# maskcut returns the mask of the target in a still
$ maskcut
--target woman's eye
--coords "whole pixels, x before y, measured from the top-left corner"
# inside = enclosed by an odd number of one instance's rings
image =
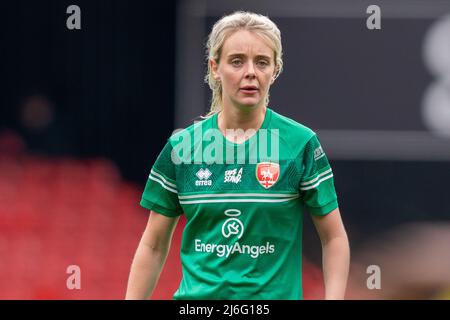
[[[242,62],[240,61],[242,60],[236,59],[235,60],[231,60],[233,61],[231,62],[233,66],[240,66]]]
[[[268,66],[268,62],[264,60],[259,60],[257,64],[262,67],[264,67]]]

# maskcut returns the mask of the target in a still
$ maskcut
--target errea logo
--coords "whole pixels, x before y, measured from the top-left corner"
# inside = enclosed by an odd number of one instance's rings
[[[196,176],[200,179],[195,181],[195,185],[198,186],[211,186],[212,184],[212,180],[209,180],[209,178],[212,174],[209,169],[206,168],[206,169],[201,168],[201,169],[197,171]]]

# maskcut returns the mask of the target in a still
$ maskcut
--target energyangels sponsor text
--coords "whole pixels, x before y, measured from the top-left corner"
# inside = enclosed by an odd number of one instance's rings
[[[231,245],[221,244],[204,243],[199,239],[195,239],[195,252],[215,253],[219,257],[223,257],[227,258],[233,254],[246,254],[255,259],[264,254],[273,254],[275,251],[275,245],[268,242],[264,245],[256,246],[258,245],[254,245],[240,244],[238,241]]]

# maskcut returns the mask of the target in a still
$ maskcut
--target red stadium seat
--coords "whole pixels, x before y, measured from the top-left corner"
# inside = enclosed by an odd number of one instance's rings
[[[124,299],[129,271],[133,257],[148,218],[148,211],[138,206],[142,190],[136,185],[122,181],[117,167],[110,161],[103,159],[84,160],[66,159],[52,159],[34,156],[27,156],[20,159],[14,158],[0,158],[0,236],[0,257],[7,257],[0,261],[0,299]],[[69,290],[65,284],[70,275],[65,272],[69,265],[78,265],[81,269],[81,290]],[[160,292],[172,291],[178,280],[173,275],[165,273],[164,277],[168,279],[169,289],[159,288]],[[168,263],[175,264],[179,262],[177,254],[172,253]]]

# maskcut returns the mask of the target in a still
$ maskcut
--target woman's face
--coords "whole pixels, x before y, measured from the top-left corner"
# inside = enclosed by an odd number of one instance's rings
[[[223,105],[233,105],[239,107],[253,107],[263,105],[271,84],[273,83],[276,71],[274,60],[274,51],[264,39],[256,33],[245,30],[239,30],[228,37],[223,44],[220,60],[218,65],[214,60],[210,60],[212,72],[215,79],[220,81],[222,86],[222,99]]]

